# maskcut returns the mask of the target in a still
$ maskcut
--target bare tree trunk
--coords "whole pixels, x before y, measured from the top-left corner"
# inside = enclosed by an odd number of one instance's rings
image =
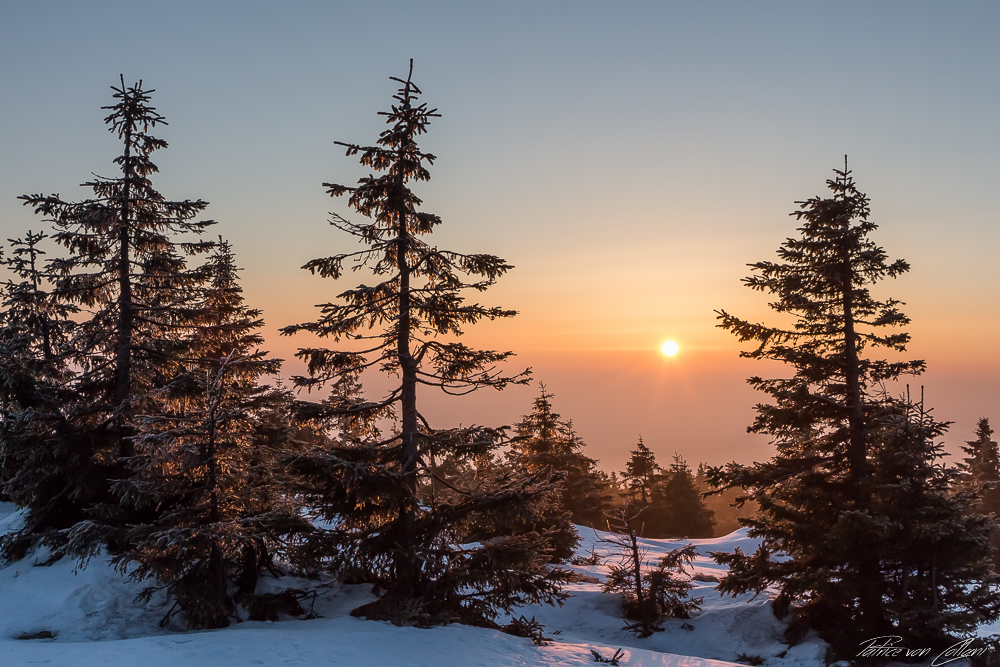
[[[628,526],[633,565],[633,573],[637,604],[637,609],[644,609],[641,564],[641,556],[637,542],[637,536],[630,523]]]

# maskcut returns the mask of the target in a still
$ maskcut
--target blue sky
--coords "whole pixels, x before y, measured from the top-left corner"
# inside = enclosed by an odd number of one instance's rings
[[[279,326],[313,318],[312,306],[350,285],[327,285],[296,268],[311,258],[343,251],[346,242],[325,224],[328,210],[347,211],[323,193],[322,181],[351,183],[364,173],[332,141],[373,142],[397,77],[414,57],[414,79],[441,114],[422,145],[439,156],[432,181],[417,192],[445,220],[437,240],[443,247],[500,254],[518,268],[485,299],[522,311],[518,321],[469,333],[473,342],[516,350],[556,395],[556,405],[610,467],[620,467],[639,432],[664,461],[675,448],[692,460],[763,457],[767,447],[743,444],[755,397],[742,379],[763,370],[736,360],[737,343],[713,328],[715,308],[764,320],[766,300],[740,287],[746,263],[769,258],[784,238],[794,233],[793,202],[824,192],[824,181],[848,153],[859,184],[872,197],[879,244],[910,261],[913,271],[884,290],[908,303],[914,356],[929,361],[928,394],[939,418],[957,420],[951,443],[970,437],[975,420],[1000,406],[996,336],[998,213],[993,199],[1000,170],[999,6],[994,3],[597,2],[43,2],[0,2],[0,229],[7,238],[41,226],[15,196],[36,191],[81,198],[91,172],[110,174],[117,147],[101,122],[119,73],[157,89],[153,101],[171,124],[156,133],[171,144],[155,156],[162,172],[154,182],[168,198],[206,198],[219,232],[235,243],[249,300],[266,312],[270,347],[286,358],[298,343],[272,335]],[[441,420],[508,422],[530,409],[531,389],[432,408]],[[654,350],[670,335],[686,350],[666,368]]]

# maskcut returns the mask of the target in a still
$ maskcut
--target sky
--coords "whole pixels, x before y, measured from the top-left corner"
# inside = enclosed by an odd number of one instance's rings
[[[621,470],[639,435],[665,464],[676,451],[691,463],[765,460],[771,451],[766,438],[745,433],[761,396],[744,383],[749,375],[780,376],[788,369],[738,358],[740,343],[714,325],[719,308],[751,320],[768,322],[767,297],[741,286],[749,263],[768,259],[795,229],[794,202],[825,193],[825,182],[848,154],[859,187],[871,197],[875,242],[912,265],[911,273],[874,288],[875,297],[901,299],[912,320],[910,358],[926,359],[929,371],[917,380],[937,418],[955,422],[943,441],[955,453],[983,416],[1000,423],[998,212],[994,199],[1000,169],[999,4],[986,2],[424,2],[20,2],[0,0],[0,231],[3,239],[45,227],[15,197],[38,192],[84,199],[90,174],[113,175],[118,146],[101,121],[119,75],[155,89],[152,102],[170,123],[155,134],[171,145],[153,156],[161,171],[153,183],[168,199],[207,199],[216,231],[234,243],[249,304],[264,310],[268,347],[295,374],[294,350],[310,341],[277,336],[278,328],[316,318],[314,306],[365,280],[358,273],[335,283],[299,269],[307,260],[354,250],[353,240],[326,224],[331,211],[349,215],[345,202],[327,196],[322,182],[351,184],[368,173],[332,142],[372,143],[384,126],[381,117],[410,58],[425,101],[441,112],[420,145],[437,156],[430,182],[414,187],[427,209],[444,219],[432,241],[441,248],[500,255],[516,267],[479,301],[520,311],[512,320],[477,325],[465,334],[466,343],[517,352],[511,371],[531,367],[536,384],[457,399],[421,394],[420,408],[435,425],[511,424],[529,411],[541,381],[606,470]],[[680,354],[667,359],[657,349],[668,338],[679,341]]]

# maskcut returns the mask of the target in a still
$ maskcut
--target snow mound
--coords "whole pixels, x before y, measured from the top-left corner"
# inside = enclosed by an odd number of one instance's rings
[[[765,657],[767,667],[818,667],[826,647],[814,639],[791,649],[780,642],[783,625],[772,616],[766,595],[752,602],[719,597],[709,582],[697,582],[696,595],[705,595],[704,613],[688,622],[694,629],[684,629],[679,622],[667,622],[665,631],[643,640],[623,633],[618,599],[600,592],[600,583],[577,583],[569,588],[573,596],[562,609],[536,605],[519,611],[546,624],[545,634],[554,640],[542,646],[494,631],[457,625],[423,630],[352,618],[350,610],[372,599],[367,586],[321,586],[314,610],[321,618],[277,622],[243,622],[218,631],[188,632],[177,626],[162,628],[158,624],[171,605],[161,593],[146,602],[135,601],[144,584],[132,582],[111,568],[106,558],[94,558],[85,569],[67,558],[45,565],[47,554],[39,553],[0,569],[0,661],[5,667],[44,663],[52,667],[100,667],[126,665],[149,667],[220,667],[256,665],[339,665],[354,667],[380,667],[384,665],[470,667],[595,665],[593,650],[609,659],[619,647],[624,651],[619,664],[630,667],[730,667],[739,652]],[[709,576],[725,572],[707,556],[708,551],[755,548],[755,543],[740,532],[713,540],[694,540],[699,554],[694,570]],[[582,527],[580,555],[608,553],[600,533]],[[315,587],[317,582],[287,577],[261,580],[267,590]],[[649,562],[687,541],[643,540]],[[0,532],[18,528],[21,516],[10,503],[0,503]],[[607,573],[606,565],[573,567],[599,580]]]

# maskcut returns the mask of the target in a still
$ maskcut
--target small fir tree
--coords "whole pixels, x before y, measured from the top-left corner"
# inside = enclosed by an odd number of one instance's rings
[[[602,540],[613,547],[617,561],[609,564],[609,569],[603,592],[621,595],[627,630],[637,636],[644,638],[664,629],[660,624],[664,618],[690,618],[691,613],[700,608],[702,598],[689,598],[689,591],[693,586],[689,578],[685,576],[685,568],[697,555],[693,545],[673,550],[663,557],[654,569],[644,569],[646,550],[639,542],[639,533],[636,522],[647,508],[635,509],[627,500],[619,511],[608,519],[609,536]]]
[[[540,534],[517,534],[474,546],[463,544],[465,529],[486,515],[494,525],[522,525],[538,520],[538,502],[552,494],[554,484],[548,475],[510,477],[465,483],[436,499],[433,509],[420,501],[421,480],[434,475],[430,457],[474,460],[504,443],[503,430],[480,427],[434,430],[417,412],[418,387],[435,387],[454,394],[527,382],[527,375],[505,376],[496,367],[513,353],[476,350],[440,337],[460,334],[466,324],[515,315],[514,311],[465,303],[463,292],[485,290],[511,268],[503,259],[487,254],[463,254],[434,248],[423,239],[441,222],[438,216],[417,210],[421,202],[408,185],[429,179],[434,156],[418,148],[417,139],[438,114],[416,99],[421,94],[409,76],[400,83],[391,111],[383,112],[388,126],[374,146],[340,144],[378,174],[362,178],[356,188],[326,183],[332,196],[349,195],[349,205],[371,222],[357,225],[336,214],[331,224],[360,239],[366,248],[308,262],[304,268],[323,277],[340,278],[345,262],[372,268],[377,283],[343,291],[340,303],[325,303],[318,321],[284,328],[284,335],[304,331],[338,342],[357,341],[361,346],[335,351],[317,347],[299,350],[298,356],[306,362],[310,375],[293,379],[299,389],[333,384],[333,395],[324,404],[303,408],[315,419],[350,419],[361,438],[342,433],[327,447],[297,458],[292,467],[301,480],[300,493],[333,527],[326,533],[334,561],[376,582],[384,596],[354,613],[399,623],[424,624],[458,620],[488,624],[493,616],[522,603],[561,601],[566,572],[546,568],[548,537]],[[352,390],[361,372],[373,367],[400,379],[383,399],[366,401]],[[387,437],[373,437],[369,425],[387,414],[398,417],[398,430]]]
[[[694,475],[686,462],[679,454],[674,454],[673,461],[659,478],[652,492],[650,507],[653,520],[647,520],[645,536],[657,538],[703,538],[712,537],[714,530],[714,513],[707,508],[696,487]]]
[[[1000,517],[1000,452],[997,441],[992,440],[993,430],[989,424],[988,418],[982,418],[978,421],[975,434],[976,439],[965,444],[962,448],[967,456],[957,465],[960,473],[959,487],[966,491],[977,494],[979,498],[974,507],[975,512]],[[994,552],[993,556],[994,572],[1000,572],[1000,531],[995,529],[991,534],[990,540]]]
[[[512,442],[507,458],[510,465],[533,475],[549,470],[554,471],[562,476],[557,501],[546,521],[547,527],[555,530],[558,536],[553,557],[562,561],[570,557],[579,541],[577,534],[571,523],[593,526],[599,525],[610,505],[611,496],[607,484],[596,469],[597,461],[582,454],[583,444],[573,429],[572,423],[553,411],[551,400],[554,396],[547,392],[544,385],[540,385],[540,394],[534,401],[532,411],[515,426],[516,437]]]
[[[640,435],[636,448],[631,452],[631,456],[622,475],[626,488],[633,498],[637,499],[641,507],[649,506],[651,494],[657,477],[661,470],[655,459],[655,455],[645,446]]]
[[[860,639],[892,634],[934,644],[951,641],[950,634],[967,630],[971,621],[996,619],[999,609],[986,559],[989,524],[982,517],[967,519],[967,499],[944,492],[949,474],[935,463],[941,452],[931,441],[945,426],[912,418],[911,408],[881,391],[882,383],[924,370],[923,361],[890,361],[865,357],[868,348],[881,347],[903,353],[910,336],[892,329],[909,323],[895,299],[879,301],[870,296],[870,285],[909,270],[905,261],[888,262],[885,252],[867,237],[877,226],[869,220],[869,199],[857,189],[847,167],[827,182],[833,197],[808,199],[794,215],[802,222],[799,238],[788,239],[778,251],[781,262],[756,262],[746,285],[773,295],[772,308],[791,317],[790,326],[775,327],[747,322],[721,311],[721,327],[758,346],[740,356],[781,361],[795,369],[793,378],[766,380],[754,376],[748,383],[771,396],[772,403],[757,406],[757,417],[749,431],[770,434],[777,451],[769,463],[709,469],[708,481],[719,488],[743,487],[760,508],[758,517],[743,521],[762,542],[756,554],[713,554],[731,569],[718,588],[725,593],[758,592],[777,584],[776,612],[782,615],[794,602],[795,626],[816,628],[844,658],[855,653]],[[918,542],[931,536],[954,536],[957,528],[967,531],[954,549],[935,540],[931,555]],[[933,620],[926,613],[928,602],[941,613]]]

